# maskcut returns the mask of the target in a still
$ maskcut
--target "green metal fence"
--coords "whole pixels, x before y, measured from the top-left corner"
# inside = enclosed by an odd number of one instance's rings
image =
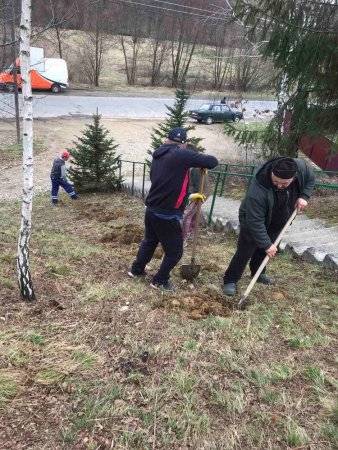
[[[226,183],[231,177],[244,180],[246,185],[248,186],[255,170],[256,166],[252,164],[225,163],[208,172],[213,184],[213,191],[210,209],[208,213],[208,223],[211,224],[213,214],[216,200],[217,197],[221,197],[226,194]],[[142,183],[141,194],[143,199],[145,196],[145,183],[149,168],[148,164],[146,162],[142,162],[126,160],[120,160],[119,169],[119,174],[121,178],[123,175],[122,171],[131,173],[131,192],[133,196],[135,192],[135,179],[139,168],[142,179]],[[330,182],[331,179],[338,180],[338,171],[329,171],[315,170],[316,180],[315,189],[324,189],[338,191],[338,182]]]
[[[248,186],[253,176],[256,166],[248,164],[220,164],[217,168],[210,171],[209,173],[214,182],[214,186],[211,204],[208,214],[208,224],[211,225],[216,199],[218,197],[222,197],[225,192],[225,186],[226,182],[230,177],[234,177],[244,179],[247,185]],[[338,179],[338,171],[329,171],[315,170],[316,180],[315,189],[324,189],[338,191],[338,183],[329,182],[331,178]]]
[[[119,162],[119,175],[121,179],[123,175],[122,172],[124,166],[128,172],[128,168],[132,169],[131,170],[132,181],[131,184],[131,194],[134,195],[135,189],[135,180],[137,168],[141,168],[142,183],[142,187],[141,191],[142,197],[143,199],[145,196],[145,182],[147,173],[149,168],[147,163],[145,162],[132,161],[128,160],[124,160],[120,159]]]

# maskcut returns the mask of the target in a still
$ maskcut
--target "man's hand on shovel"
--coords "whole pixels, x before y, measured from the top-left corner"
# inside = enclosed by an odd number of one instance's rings
[[[273,258],[276,254],[278,250],[276,245],[272,244],[266,251],[266,254],[271,258]]]
[[[199,225],[201,213],[201,207],[205,197],[203,193],[204,191],[205,180],[207,172],[206,169],[201,169],[201,177],[199,191],[201,192],[192,194],[191,193],[190,200],[196,202],[196,214],[193,240],[192,249],[191,264],[181,265],[181,274],[182,278],[191,281],[197,277],[200,271],[200,265],[197,265],[195,261],[197,243],[198,239],[198,235]]]
[[[295,207],[299,213],[303,212],[304,209],[308,206],[308,202],[304,199],[302,198],[298,198],[296,202]]]
[[[203,194],[199,193],[194,193],[189,195],[189,201],[198,201],[205,202],[206,198],[207,197]]]

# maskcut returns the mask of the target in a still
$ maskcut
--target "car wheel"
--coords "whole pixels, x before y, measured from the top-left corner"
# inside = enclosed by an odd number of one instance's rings
[[[52,93],[55,93],[56,94],[61,92],[61,87],[60,85],[55,83],[55,84],[52,85],[51,89]]]
[[[211,125],[213,122],[213,118],[209,116],[208,118],[207,116],[206,123],[207,125]]]
[[[233,116],[233,122],[237,123],[238,122],[240,121],[240,118],[237,116]]]
[[[202,119],[197,119],[198,124],[199,123],[202,123]]]

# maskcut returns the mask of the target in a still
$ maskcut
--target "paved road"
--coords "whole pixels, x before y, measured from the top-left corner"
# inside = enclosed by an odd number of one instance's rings
[[[91,96],[53,95],[35,94],[33,104],[34,118],[40,118],[86,116],[90,116],[98,110],[103,117],[110,118],[160,118],[164,117],[167,111],[165,105],[173,105],[174,102],[173,98],[128,97],[100,96],[95,97]],[[248,101],[245,105],[246,110],[244,114],[247,119],[253,118],[255,110],[272,110],[276,109],[276,102],[272,101],[260,101]],[[0,94],[0,117],[5,118],[13,117],[13,109],[11,105],[12,99],[12,95],[8,94]],[[208,102],[204,100],[193,99],[188,102],[187,108],[192,109],[197,107],[202,104]]]

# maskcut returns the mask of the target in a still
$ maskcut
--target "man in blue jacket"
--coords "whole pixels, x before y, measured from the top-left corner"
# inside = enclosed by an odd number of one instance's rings
[[[153,276],[151,287],[169,290],[173,289],[169,280],[171,271],[181,259],[183,252],[183,240],[180,220],[182,219],[189,180],[189,169],[193,167],[211,169],[217,166],[218,162],[215,157],[203,154],[193,150],[188,150],[186,142],[187,138],[186,130],[182,128],[174,128],[169,133],[165,143],[155,150],[150,172],[151,188],[146,199],[145,228],[145,236],[140,246],[136,259],[128,273],[130,277],[145,276],[145,268],[152,258],[158,244],[160,243],[164,251],[164,257],[158,272]]]
[[[233,296],[236,292],[236,285],[243,273],[248,262],[252,276],[255,274],[266,255],[272,258],[276,255],[277,249],[274,242],[296,207],[300,212],[306,208],[315,184],[314,172],[304,160],[286,157],[277,157],[268,161],[259,168],[255,174],[239,210],[240,232],[236,252],[224,274],[224,283],[223,290],[226,295]],[[272,284],[271,278],[267,276],[264,269],[257,282],[267,285]]]

